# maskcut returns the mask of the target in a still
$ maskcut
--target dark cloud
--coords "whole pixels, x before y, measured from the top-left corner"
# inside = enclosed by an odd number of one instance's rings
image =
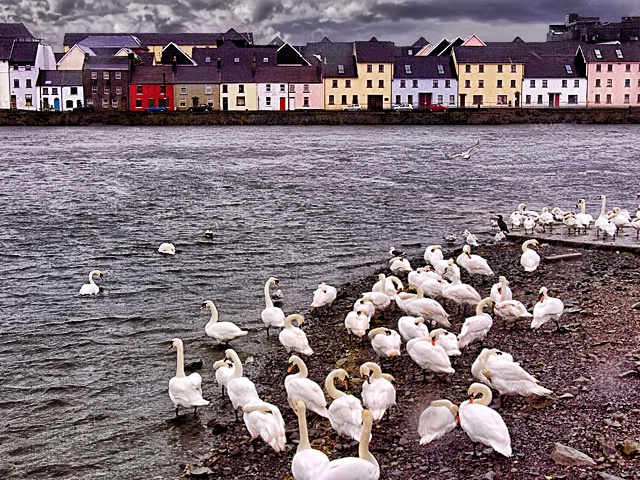
[[[271,19],[275,13],[282,13],[285,11],[283,5],[278,2],[266,1],[258,2],[258,3],[253,12],[253,22],[262,22],[266,20]]]

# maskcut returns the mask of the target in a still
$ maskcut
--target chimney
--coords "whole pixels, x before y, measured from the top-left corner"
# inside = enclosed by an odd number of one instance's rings
[[[218,57],[216,62],[216,66],[219,71],[221,68],[221,64],[222,62],[220,57]]]

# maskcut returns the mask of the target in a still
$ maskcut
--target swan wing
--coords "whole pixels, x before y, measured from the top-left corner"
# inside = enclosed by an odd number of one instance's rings
[[[474,403],[470,404],[466,400],[459,408],[460,425],[472,441],[478,442],[491,447],[498,452],[508,457],[512,456],[510,437],[508,430],[501,416],[495,411],[487,406]]]
[[[380,468],[366,460],[355,457],[347,457],[331,461],[324,468],[317,480],[378,480],[380,475]]]
[[[229,381],[227,385],[227,393],[235,409],[239,407],[243,407],[252,402],[259,400],[259,397],[254,383],[246,377],[240,377],[238,378],[234,378]]]
[[[387,380],[383,378],[375,378],[370,379],[370,383],[363,384],[362,393],[363,404],[368,407],[371,411],[374,421],[380,420],[387,408],[396,404],[396,391],[392,384]]]
[[[345,395],[334,400],[328,408],[329,414],[329,419],[332,427],[340,434],[351,438],[359,442],[362,431],[362,414],[363,408],[360,400],[352,395]]]
[[[443,436],[456,428],[457,423],[455,418],[447,407],[443,406],[428,406],[422,413],[419,418],[418,433],[421,438],[419,444],[427,444]]]
[[[323,469],[327,467],[329,463],[329,459],[326,454],[316,449],[308,448],[310,449],[301,450],[296,453],[293,458],[291,468],[292,473],[295,480],[317,480]]]
[[[324,417],[328,417],[328,412],[326,408],[326,399],[322,390],[318,384],[307,378],[300,378],[290,375],[285,380],[285,386],[290,404],[292,404],[296,401],[303,401],[308,409],[313,411]]]

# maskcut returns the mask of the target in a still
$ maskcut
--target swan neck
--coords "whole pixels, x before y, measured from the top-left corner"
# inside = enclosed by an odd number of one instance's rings
[[[271,282],[267,281],[264,288],[265,301],[266,305],[267,308],[271,308],[274,306],[270,294],[270,283]]]
[[[365,364],[371,370],[373,374],[372,376],[375,378],[381,378],[382,376],[382,372],[381,367],[377,364],[373,362],[369,362]]]
[[[602,199],[600,216],[605,216],[606,208],[606,198],[603,194],[602,197]]]
[[[327,377],[325,381],[325,388],[327,392],[334,400],[346,395],[345,393],[338,390],[335,386],[334,380],[339,373],[335,371],[330,373]]]
[[[184,369],[184,351],[182,343],[177,343],[176,347],[177,351],[177,360],[176,377],[181,378],[186,377]]]
[[[296,413],[298,417],[299,427],[299,444],[297,450],[298,451],[306,450],[311,448],[311,447],[308,435],[308,430],[306,418],[306,410],[300,411],[299,412],[297,408]]]
[[[234,365],[234,378],[239,378],[243,376],[243,366],[241,361],[236,352],[234,351],[230,355]]]
[[[507,285],[506,278],[503,278],[501,281],[501,301],[505,301],[507,296],[507,292],[506,291]]]
[[[298,376],[304,378],[308,377],[308,369],[305,363],[300,359],[295,361],[297,366],[298,366],[299,370]]]
[[[211,311],[211,316],[209,322],[209,323],[213,324],[217,322],[218,320],[218,311],[216,305],[210,302],[209,307]]]
[[[372,421],[371,416],[367,415],[363,417],[363,427],[360,439],[359,447],[358,452],[360,459],[365,460],[371,463],[376,466],[379,464],[369,450],[369,445],[371,433],[372,425]]]
[[[492,399],[492,395],[491,391],[488,386],[482,385],[478,385],[477,390],[482,393],[482,397],[474,400],[474,403],[477,403],[482,405],[489,406],[491,403]]]

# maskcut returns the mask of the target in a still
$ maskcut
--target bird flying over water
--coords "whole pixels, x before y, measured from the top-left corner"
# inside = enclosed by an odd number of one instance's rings
[[[479,139],[475,144],[468,148],[466,151],[452,155],[452,157],[460,157],[464,159],[468,159],[470,158],[473,151],[477,148],[479,144]]]

